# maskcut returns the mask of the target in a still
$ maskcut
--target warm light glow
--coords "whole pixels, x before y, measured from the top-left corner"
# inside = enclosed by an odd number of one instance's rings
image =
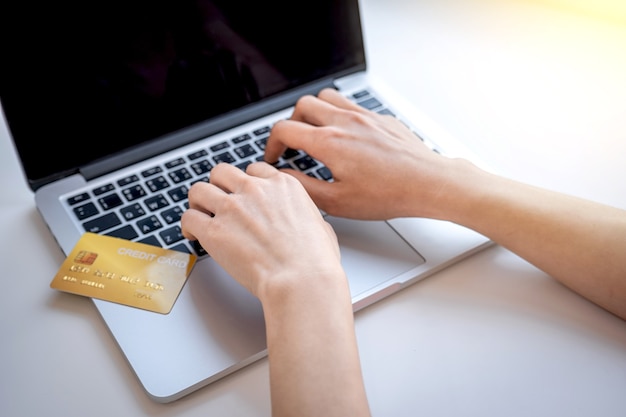
[[[586,15],[586,16],[604,19],[626,24],[626,1],[622,0],[532,0],[538,3],[555,6],[561,9]]]

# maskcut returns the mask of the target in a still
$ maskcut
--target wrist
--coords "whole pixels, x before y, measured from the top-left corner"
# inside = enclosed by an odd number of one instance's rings
[[[463,159],[451,159],[448,171],[449,175],[445,184],[441,189],[436,205],[436,213],[433,218],[449,221],[471,228],[477,228],[477,219],[484,219],[490,208],[490,202],[492,195],[506,185],[503,178],[486,171]]]
[[[429,170],[424,170],[423,166],[418,166],[412,177],[421,179],[412,183],[413,188],[408,194],[412,196],[406,207],[409,211],[408,217],[422,217],[459,223],[463,221],[467,210],[475,204],[475,199],[480,192],[482,185],[486,180],[487,173],[465,159],[439,157],[437,165],[431,165]]]
[[[271,277],[266,277],[258,289],[258,297],[266,311],[289,307],[290,304],[299,305],[304,302],[308,303],[312,301],[325,300],[332,298],[338,299],[345,298],[350,299],[350,294],[346,276],[339,262],[335,265],[326,265],[313,269],[308,269],[304,266],[296,270],[284,270]]]

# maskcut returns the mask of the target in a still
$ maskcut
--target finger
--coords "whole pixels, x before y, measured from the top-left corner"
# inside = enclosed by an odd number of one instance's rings
[[[331,88],[326,88],[321,90],[317,97],[309,95],[301,97],[296,104],[291,119],[305,122],[317,126],[327,125],[337,123],[337,119],[344,117],[346,112],[356,112],[362,114],[375,114],[367,109],[350,100],[336,90]]]
[[[282,171],[296,178],[303,186],[310,197],[316,205],[316,206],[325,211],[327,210],[327,202],[331,200],[332,192],[337,184],[314,178],[300,171],[290,169],[282,170]]]
[[[270,136],[266,145],[264,160],[269,163],[275,163],[288,147],[304,150],[308,153],[313,152],[309,139],[312,132],[308,131],[309,137],[301,137],[305,132],[295,130],[299,127],[292,122],[300,122],[304,124],[321,127],[326,126],[341,126],[353,120],[349,117],[350,112],[362,115],[372,116],[376,114],[351,101],[334,89],[326,88],[321,91],[317,97],[307,95],[300,98],[296,104],[291,119],[277,122],[272,129]],[[305,129],[305,126],[299,126],[300,129]],[[293,123],[288,125],[289,121]]]
[[[188,192],[188,200],[190,208],[212,215],[217,211],[220,199],[227,197],[227,193],[223,190],[213,184],[203,182],[199,182],[191,186]]]
[[[190,208],[184,212],[181,218],[181,230],[184,237],[191,241],[200,240],[204,234],[210,227],[212,218],[205,213],[196,209]]]
[[[253,176],[263,178],[268,178],[275,175],[279,172],[277,169],[265,162],[255,162],[247,166],[246,171],[247,174]]]
[[[248,178],[247,174],[240,169],[227,163],[222,162],[216,165],[211,171],[210,177],[209,179],[210,183],[218,187],[227,193],[231,193],[239,191],[242,185]]]
[[[310,124],[316,126],[332,125],[348,111],[361,111],[360,106],[352,107],[350,102],[338,93],[331,89],[324,89],[318,97],[307,95],[300,98],[295,105],[294,110],[290,119]],[[339,103],[340,106],[333,104],[333,102]],[[330,101],[320,97],[327,97]],[[342,98],[348,102],[341,100]],[[335,94],[339,95],[338,98]]]
[[[284,120],[275,124],[271,134],[266,144],[264,160],[270,163],[275,163],[284,152],[286,148],[298,149],[303,151],[312,157],[319,160],[324,163],[329,162],[324,159],[332,156],[334,144],[332,140],[340,137],[341,129],[334,126],[327,126],[317,127],[309,124],[291,120]]]
[[[296,141],[299,137],[300,132],[296,131],[290,132],[291,129],[295,129],[298,127],[293,122],[300,122],[305,125],[321,126],[327,124],[331,124],[332,119],[331,112],[339,110],[335,107],[311,95],[307,95],[300,98],[296,104],[294,110],[290,119],[277,122],[273,126],[265,148],[264,160],[271,164],[276,163],[280,157],[288,147],[295,149],[304,149],[302,144]],[[304,129],[304,126],[299,127]],[[290,138],[291,141],[287,142]]]
[[[281,120],[274,124],[265,146],[264,161],[270,164],[276,163],[289,146],[294,149],[302,149],[307,147],[305,135],[308,137],[311,134],[306,131],[311,127],[303,123],[290,120]]]
[[[361,113],[369,113],[370,111],[350,100],[336,90],[331,88],[324,88],[318,95],[319,99],[337,107],[346,110],[355,111]]]
[[[284,124],[290,122],[287,120],[282,120],[275,123],[272,128],[264,149],[264,154],[263,159],[265,163],[272,164],[276,164],[281,156],[286,151],[288,146],[276,136],[279,136],[276,132],[280,129],[284,129]]]

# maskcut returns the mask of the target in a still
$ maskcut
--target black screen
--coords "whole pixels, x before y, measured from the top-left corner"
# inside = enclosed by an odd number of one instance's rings
[[[220,0],[112,0],[64,3],[45,1],[4,2],[0,9],[2,29],[0,95],[6,119],[31,187],[36,188],[60,172],[75,172],[78,167],[121,150],[170,133],[324,77],[365,65],[357,0],[272,1]]]

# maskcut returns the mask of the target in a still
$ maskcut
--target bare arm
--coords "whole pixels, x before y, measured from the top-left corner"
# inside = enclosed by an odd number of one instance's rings
[[[262,302],[266,323],[273,416],[369,416],[369,410],[363,384],[354,328],[352,306],[348,284],[340,263],[338,244],[332,228],[325,221],[299,182],[263,162],[249,165],[247,174],[232,166],[220,164],[211,171],[211,184],[197,183],[189,191],[190,208],[182,217],[183,234],[190,239],[199,240],[208,253],[236,279]]]
[[[483,171],[467,161],[443,157],[427,149],[420,140],[401,123],[393,118],[372,113],[349,101],[333,90],[323,90],[318,97],[305,97],[298,102],[291,120],[278,122],[274,128],[266,149],[266,160],[272,162],[288,147],[303,149],[329,167],[335,179],[334,183],[325,183],[294,171],[286,171],[300,180],[318,206],[330,214],[361,219],[384,219],[413,216],[449,220],[473,229],[521,256],[578,293],[626,320],[626,211],[519,183]]]
[[[531,186],[485,173],[472,166],[466,166],[465,183],[453,185],[458,189],[452,209],[445,214],[449,219],[478,231],[532,263],[571,289],[618,316],[626,320],[626,211],[585,200]],[[454,194],[453,189],[445,194]]]

